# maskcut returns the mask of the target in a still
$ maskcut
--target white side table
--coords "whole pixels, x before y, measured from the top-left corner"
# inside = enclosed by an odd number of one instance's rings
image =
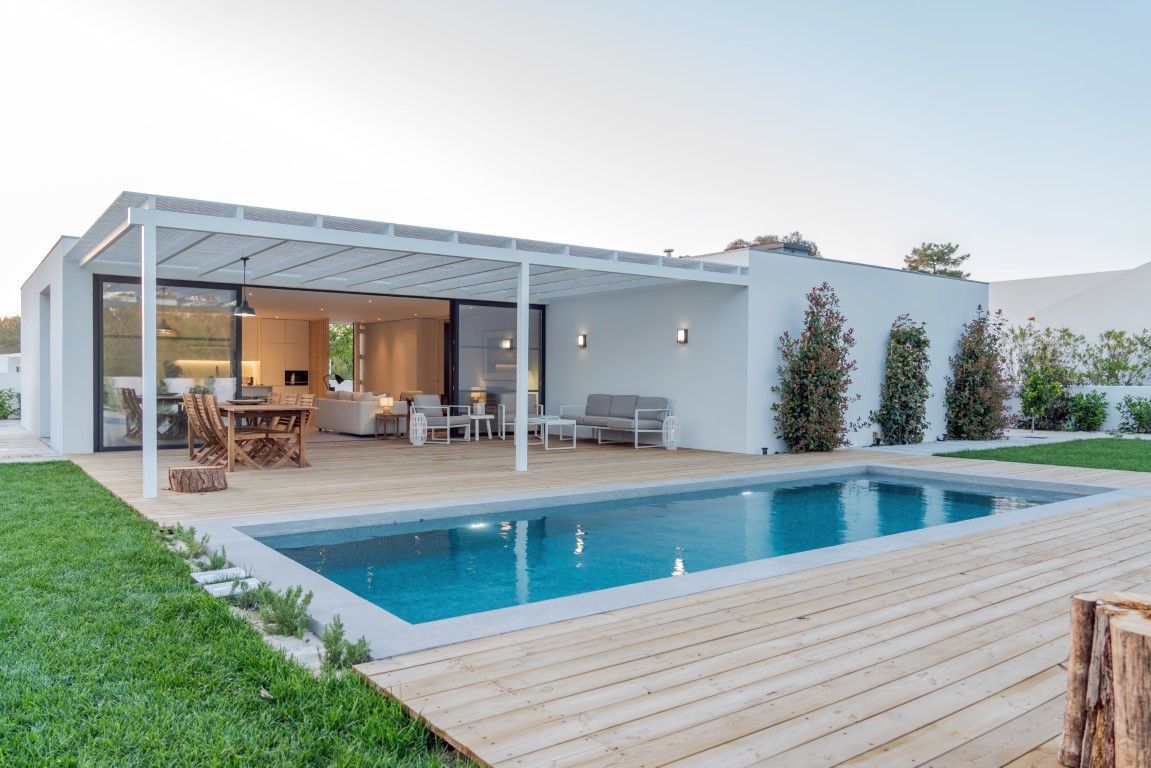
[[[486,428],[488,439],[492,441],[493,435],[491,425],[494,417],[493,414],[477,414],[473,413],[469,415],[472,423],[471,428],[471,434],[475,436],[474,439],[478,441],[480,438],[479,428],[481,421]]]

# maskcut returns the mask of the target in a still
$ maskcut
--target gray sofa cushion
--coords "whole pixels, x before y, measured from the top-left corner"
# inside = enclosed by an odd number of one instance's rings
[[[606,419],[601,419],[604,423],[597,425],[610,429],[614,429],[626,431],[631,431],[636,428],[643,430],[657,430],[662,428],[662,421],[654,419],[640,419],[637,424],[636,419],[614,417],[610,417]]]
[[[584,415],[594,417],[606,417],[611,415],[612,396],[603,394],[590,394],[587,399]]]
[[[636,408],[640,410],[649,409],[669,409],[669,404],[668,398],[664,397],[646,396],[639,396],[637,400]],[[646,420],[658,420],[661,425],[666,413],[659,413],[648,410],[640,413],[640,418]]]
[[[466,415],[454,415],[449,418],[445,416],[428,415],[426,418],[428,427],[444,427],[448,426],[455,427],[465,427],[469,425],[471,419]]]
[[[610,422],[614,420],[610,417],[604,416],[581,416],[574,418],[579,426],[588,426],[603,427],[608,426],[609,421]]]
[[[613,395],[611,398],[611,404],[610,411],[608,415],[612,417],[633,419],[635,415],[636,404],[639,398],[634,395]]]

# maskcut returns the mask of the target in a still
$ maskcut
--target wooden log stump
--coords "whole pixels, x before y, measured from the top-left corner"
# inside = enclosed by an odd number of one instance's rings
[[[1124,593],[1085,593],[1073,597],[1071,608],[1071,638],[1068,665],[1067,699],[1059,761],[1065,766],[1083,768],[1151,768],[1151,597]]]
[[[170,490],[183,493],[199,493],[224,490],[228,487],[225,469],[223,466],[191,466],[187,467],[171,467],[168,471]]]

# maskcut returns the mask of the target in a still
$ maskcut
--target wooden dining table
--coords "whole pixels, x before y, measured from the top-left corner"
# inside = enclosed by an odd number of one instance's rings
[[[227,438],[228,442],[227,471],[234,471],[236,447],[235,439],[237,422],[242,419],[251,420],[255,418],[271,419],[277,417],[282,417],[295,420],[295,427],[292,432],[296,438],[296,462],[299,467],[308,466],[306,458],[305,430],[308,413],[316,411],[316,406],[309,406],[278,404],[242,404],[220,403],[218,407],[220,412],[227,416]]]

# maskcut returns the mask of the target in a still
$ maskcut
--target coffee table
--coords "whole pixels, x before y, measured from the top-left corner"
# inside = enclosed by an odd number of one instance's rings
[[[575,450],[576,444],[577,422],[573,419],[566,419],[553,416],[540,416],[538,417],[530,417],[526,420],[528,425],[538,427],[540,436],[545,450]],[[550,429],[554,427],[559,427],[560,445],[552,447],[549,442]],[[571,444],[566,446],[563,432],[564,428],[569,426],[572,428],[571,439]]]

